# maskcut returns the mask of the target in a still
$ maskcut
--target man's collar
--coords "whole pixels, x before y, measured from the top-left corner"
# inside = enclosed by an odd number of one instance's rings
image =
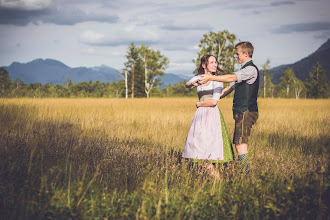
[[[252,58],[240,64],[242,68],[246,63],[247,63],[253,60],[252,59]]]

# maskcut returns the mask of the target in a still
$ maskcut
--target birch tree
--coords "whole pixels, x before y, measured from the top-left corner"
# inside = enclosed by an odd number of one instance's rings
[[[284,75],[280,78],[281,82],[280,82],[279,86],[285,90],[286,96],[288,99],[290,96],[290,88],[294,88],[294,82],[296,79],[295,74],[292,68],[287,68],[289,69],[285,70]]]
[[[272,82],[272,77],[269,72],[270,72],[270,61],[268,58],[264,65],[262,66],[263,80],[262,89],[259,91],[263,93],[263,97],[274,97],[274,90],[275,86]]]
[[[127,100],[128,96],[128,89],[127,76],[127,72],[125,69],[124,73],[125,77],[125,97]]]
[[[301,92],[305,90],[305,86],[303,82],[300,80],[296,78],[294,80],[294,88],[295,98],[298,99],[299,99]]]
[[[164,75],[164,71],[167,67],[169,62],[167,57],[166,57],[159,52],[161,51],[155,51],[149,48],[143,44],[142,43],[139,49],[139,55],[142,61],[144,68],[144,76],[145,92],[148,99],[150,96],[150,92],[153,88],[153,87],[158,85],[159,81],[159,77]]]
[[[269,67],[270,61],[268,58],[266,62],[262,67],[263,67],[262,71],[264,80],[263,78],[263,90],[264,92],[263,97],[265,98],[267,95],[267,83],[270,77],[269,74],[270,65]]]

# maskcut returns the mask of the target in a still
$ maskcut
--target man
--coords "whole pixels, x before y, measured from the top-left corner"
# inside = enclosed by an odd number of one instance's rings
[[[235,82],[235,84],[224,89],[221,99],[235,90],[233,105],[233,114],[235,121],[235,128],[233,142],[235,145],[238,155],[238,159],[241,164],[241,171],[245,173],[249,173],[248,150],[248,140],[252,126],[258,120],[258,113],[257,98],[259,86],[259,71],[252,61],[253,49],[254,51],[253,45],[249,42],[241,42],[234,46],[236,50],[235,57],[241,66],[241,69],[233,74],[215,76],[203,75],[199,82],[199,83],[203,84],[211,80],[213,81],[228,82]],[[198,102],[195,106],[199,106]]]

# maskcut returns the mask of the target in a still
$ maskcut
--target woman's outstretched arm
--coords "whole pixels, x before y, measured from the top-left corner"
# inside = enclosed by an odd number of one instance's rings
[[[191,79],[185,84],[186,88],[191,88],[195,86],[196,86],[200,85],[198,84],[198,80],[201,78],[199,74],[198,76],[195,76]]]
[[[187,87],[185,88],[191,88],[195,86],[198,86],[198,82],[197,84],[198,78],[197,80],[193,82],[189,81],[187,82],[185,86]]]

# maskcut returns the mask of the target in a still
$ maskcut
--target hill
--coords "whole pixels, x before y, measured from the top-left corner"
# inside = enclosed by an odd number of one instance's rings
[[[270,70],[270,73],[273,77],[273,83],[277,84],[280,82],[280,78],[284,73],[285,70],[291,67],[295,73],[297,78],[298,78],[303,81],[305,81],[308,77],[309,73],[314,65],[318,62],[321,64],[324,69],[325,69],[328,80],[330,79],[330,39],[328,39],[324,44],[313,53],[305,58],[304,58],[297,62],[292,64],[282,65],[275,67]]]
[[[95,67],[89,68],[83,67],[71,68],[59,61],[51,59],[37,59],[27,63],[23,63],[13,62],[9,67],[5,67],[9,73],[9,74],[14,81],[18,77],[27,83],[34,83],[39,82],[43,84],[50,83],[59,84],[63,84],[69,75],[73,83],[83,81],[94,81],[98,80],[104,82],[117,81],[123,78],[119,72],[113,68],[105,66]]]
[[[10,65],[5,68],[8,72],[12,80],[18,79],[18,77],[26,83],[34,83],[38,82],[44,84],[48,83],[59,84],[63,84],[66,80],[68,75],[74,83],[85,81],[93,81],[110,82],[112,81],[117,82],[124,79],[122,74],[118,70],[104,65],[90,68],[84,67],[80,67],[72,68],[57,60],[51,59],[41,59],[39,58],[27,63],[14,62]],[[172,73],[167,73],[161,80],[162,84],[159,88],[164,88],[168,84],[172,85],[176,82],[178,83],[186,78]]]

